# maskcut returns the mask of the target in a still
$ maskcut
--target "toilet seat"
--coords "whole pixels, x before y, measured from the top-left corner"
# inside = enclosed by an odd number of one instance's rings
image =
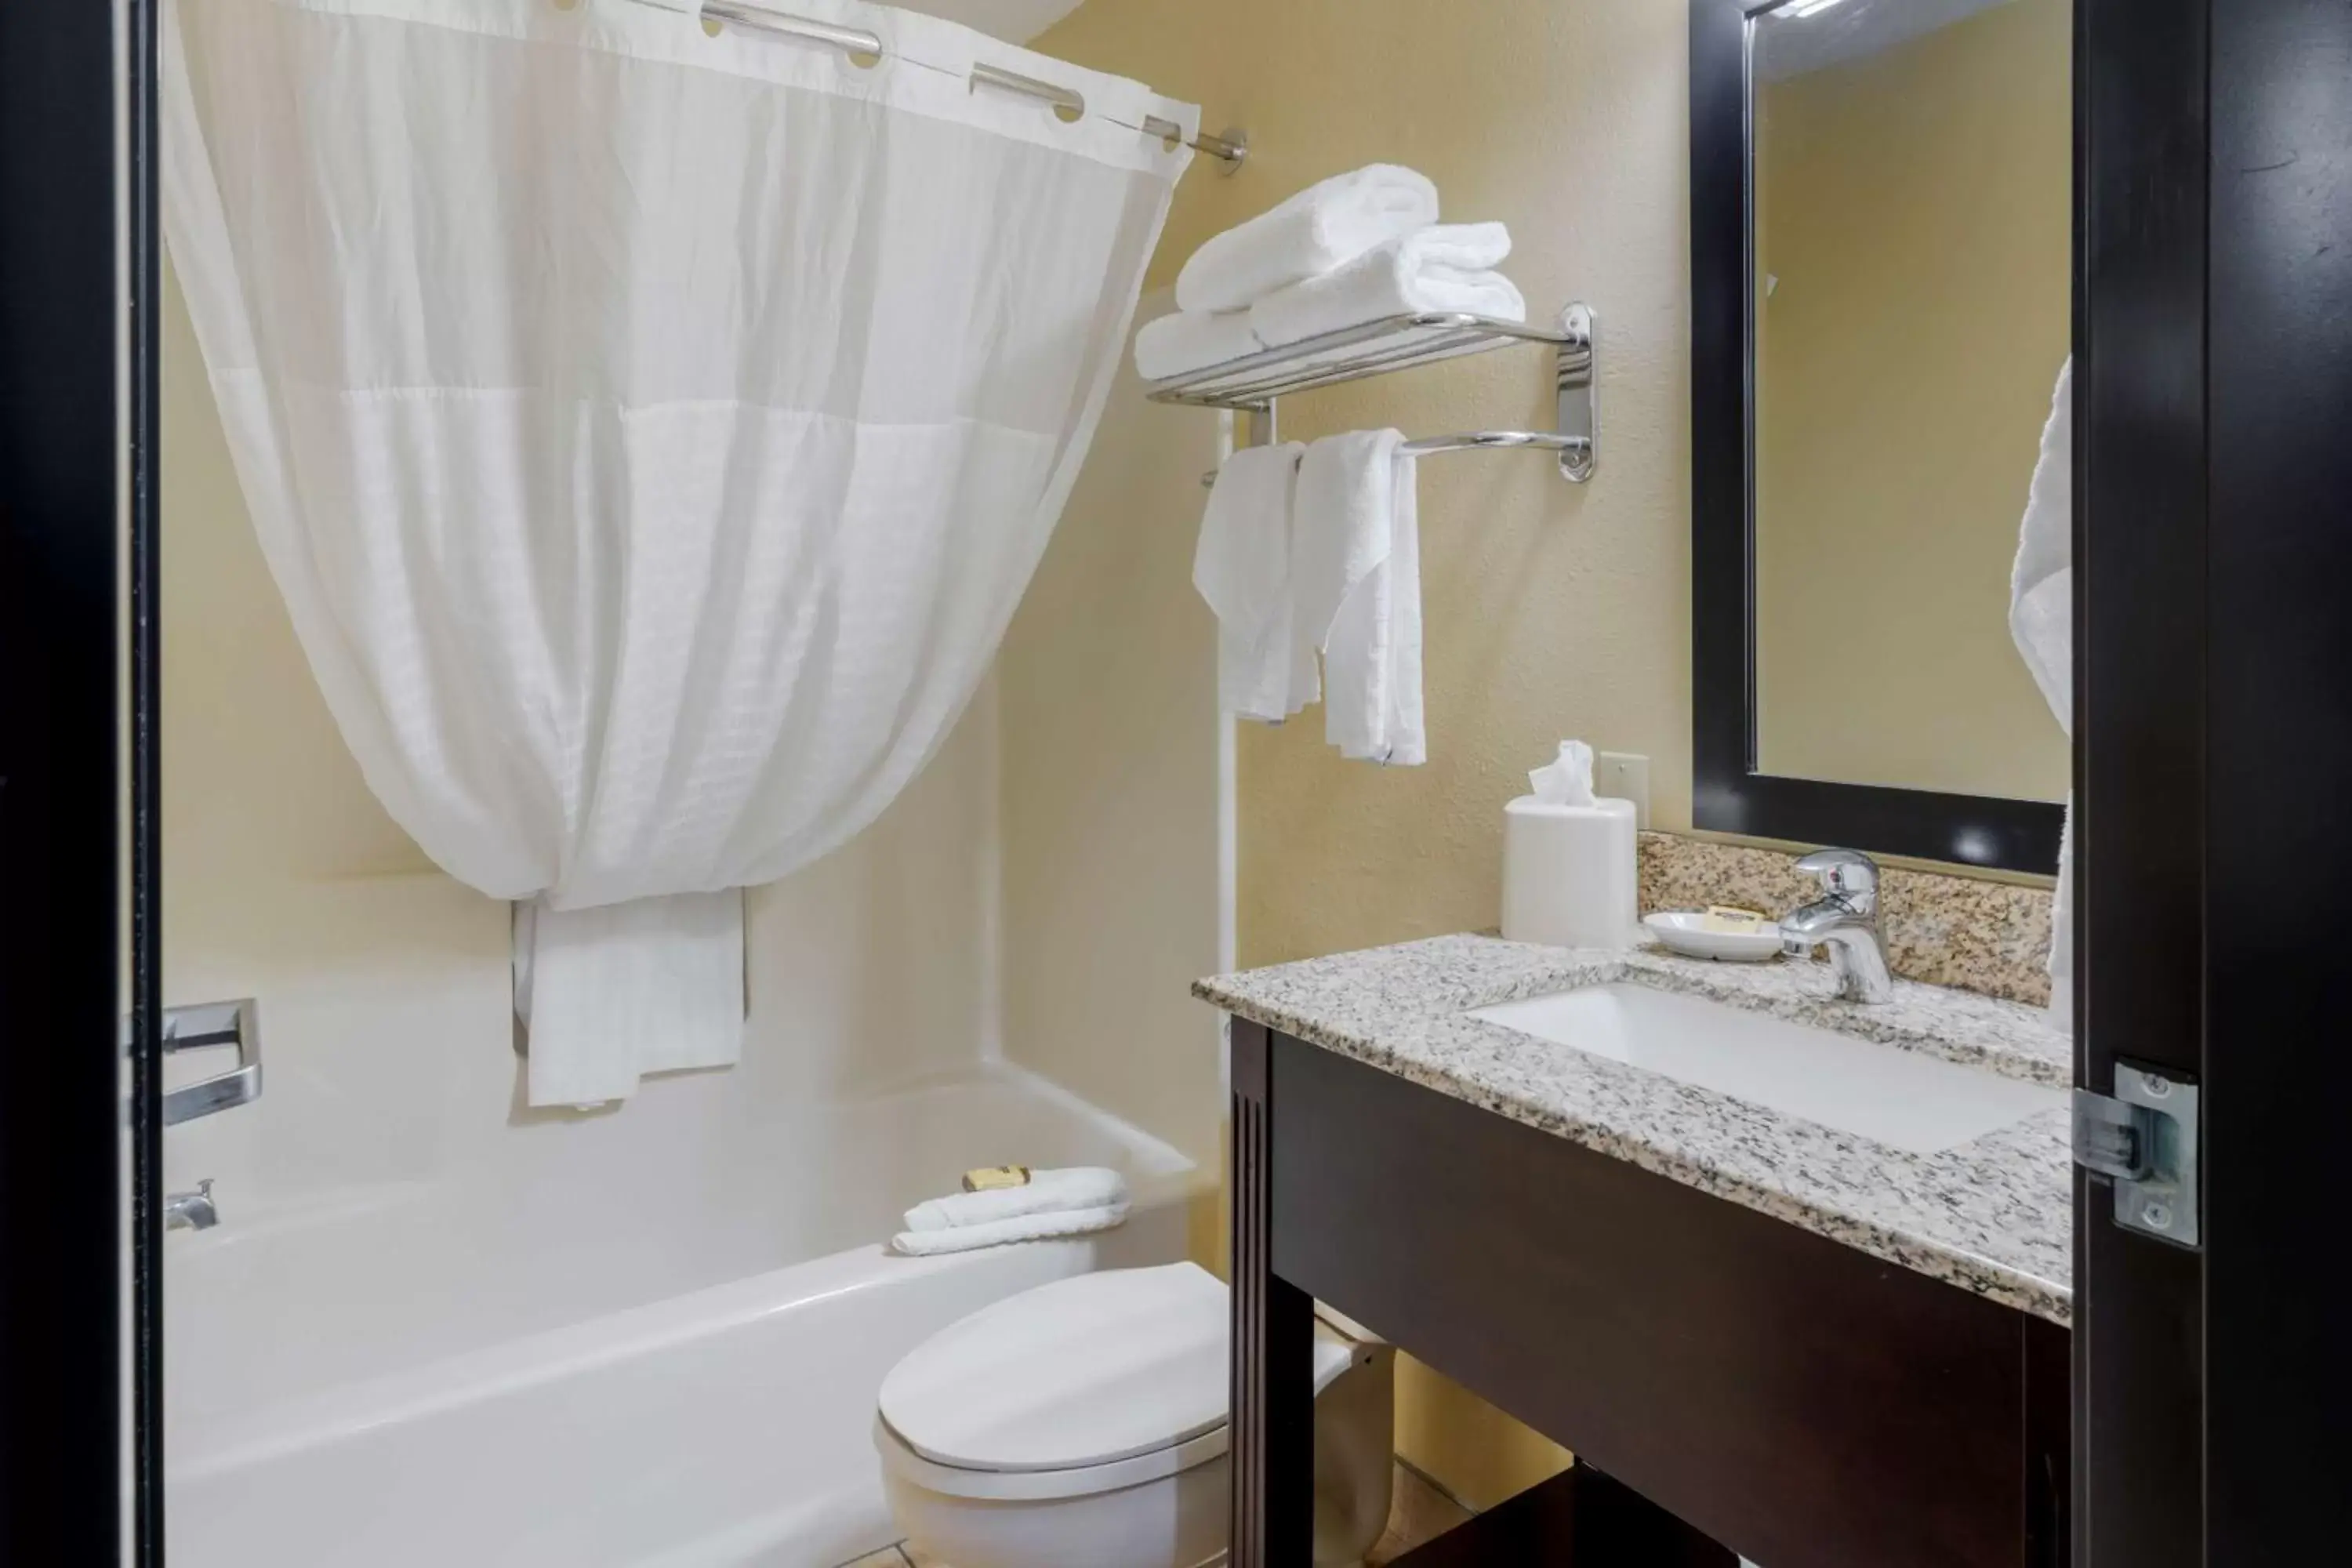
[[[1105,1464],[1056,1470],[993,1470],[946,1466],[921,1458],[886,1421],[877,1418],[876,1445],[887,1469],[903,1479],[945,1496],[965,1500],[1004,1501],[1038,1501],[1085,1497],[1147,1484],[1222,1458],[1228,1449],[1228,1429],[1224,1423],[1188,1441]]]
[[[1189,1262],[1159,1268],[1096,1272],[1056,1281],[1001,1300],[931,1336],[902,1360],[885,1379],[879,1397],[875,1441],[886,1466],[901,1479],[949,1497],[1003,1500],[1066,1499],[1141,1485],[1213,1461],[1228,1450],[1229,1300],[1224,1283]],[[1318,1321],[1314,1384],[1318,1393],[1349,1365],[1362,1348]]]

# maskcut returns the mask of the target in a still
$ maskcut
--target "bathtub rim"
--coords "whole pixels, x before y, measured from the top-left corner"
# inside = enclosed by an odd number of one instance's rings
[[[869,1289],[902,1288],[1007,1252],[1089,1248],[1114,1231],[923,1258],[897,1254],[885,1242],[862,1245],[631,1308],[442,1357],[421,1366],[352,1382],[219,1420],[201,1451],[176,1457],[166,1471],[169,1484],[201,1484],[317,1447],[353,1438],[384,1425],[428,1419],[740,1330],[773,1317],[813,1310],[838,1297]],[[1138,1186],[1128,1226],[1168,1211],[1181,1212],[1216,1185],[1213,1174],[1194,1168],[1188,1173],[1147,1178]]]

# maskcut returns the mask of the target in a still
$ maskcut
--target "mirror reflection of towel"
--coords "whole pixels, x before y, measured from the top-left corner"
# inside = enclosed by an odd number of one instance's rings
[[[2070,357],[2059,373],[2029,492],[2013,573],[2010,623],[2014,643],[2054,716],[2071,736],[2073,626],[2072,363]],[[2073,1014],[2073,865],[2070,794],[2053,908],[2051,1012],[2061,1026],[2071,1027]]]

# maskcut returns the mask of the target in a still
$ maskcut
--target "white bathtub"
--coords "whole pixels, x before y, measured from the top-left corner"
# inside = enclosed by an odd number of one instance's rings
[[[1185,1253],[1185,1205],[1202,1178],[1178,1152],[1032,1076],[997,1066],[865,1100],[745,1142],[751,1159],[693,1159],[667,1183],[599,1184],[595,1124],[526,1130],[576,1139],[582,1160],[555,1182],[542,1156],[506,1190],[483,1173],[271,1210],[225,1193],[221,1227],[175,1243],[167,1259],[170,1557],[174,1568],[828,1568],[892,1540],[868,1434],[879,1380],[900,1355],[936,1329],[1003,1295],[1078,1271],[1173,1260]],[[1139,1203],[1127,1226],[1105,1236],[929,1259],[899,1258],[879,1247],[899,1211],[973,1165],[1007,1162],[1118,1164],[1137,1183]],[[650,1093],[622,1116],[663,1116],[663,1096]]]

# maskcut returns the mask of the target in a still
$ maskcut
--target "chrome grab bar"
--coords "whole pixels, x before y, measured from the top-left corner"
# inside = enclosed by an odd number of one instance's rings
[[[262,1089],[262,1067],[255,1000],[247,998],[165,1009],[163,1019],[161,1049],[167,1056],[188,1050],[231,1047],[236,1050],[236,1067],[164,1092],[162,1101],[163,1125],[172,1126],[257,1100]],[[132,1045],[126,1023],[124,1048]]]

